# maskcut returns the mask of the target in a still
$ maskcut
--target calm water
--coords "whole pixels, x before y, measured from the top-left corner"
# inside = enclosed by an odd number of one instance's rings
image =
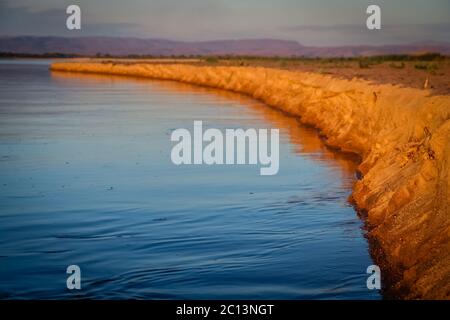
[[[148,299],[197,298],[379,299],[379,294],[366,288],[366,267],[372,264],[360,220],[346,200],[354,180],[354,163],[326,149],[313,130],[299,126],[296,120],[239,95],[164,82],[103,76],[50,73],[47,62],[1,61],[0,70],[0,298],[139,298]],[[170,160],[171,130],[184,127],[192,130],[193,120],[203,120],[204,126],[220,128],[280,128],[280,170],[277,176],[259,176],[259,166],[174,166]],[[66,267],[72,264],[80,265],[82,275],[82,291],[66,290]]]

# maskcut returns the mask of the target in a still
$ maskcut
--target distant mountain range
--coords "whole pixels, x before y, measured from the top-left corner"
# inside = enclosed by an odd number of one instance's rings
[[[189,55],[243,55],[266,56],[294,56],[317,57],[334,57],[341,56],[345,57],[383,55],[390,54],[416,54],[428,52],[435,52],[450,56],[450,43],[439,43],[435,42],[411,44],[407,45],[359,46],[321,47],[304,46],[295,41],[267,39],[222,40],[212,41],[192,42],[174,41],[162,39],[125,38],[109,37],[47,37],[19,36],[17,37],[0,37],[0,52],[36,54],[55,53],[73,54],[93,56],[99,53],[117,56],[138,55],[172,56]]]

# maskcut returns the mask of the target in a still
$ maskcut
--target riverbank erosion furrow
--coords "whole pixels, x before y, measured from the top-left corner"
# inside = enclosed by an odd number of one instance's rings
[[[181,64],[154,64],[82,63],[54,63],[51,68],[57,71],[95,73],[145,77],[176,81],[228,90],[248,95],[292,115],[300,117],[302,122],[317,127],[325,137],[327,143],[342,150],[359,154],[362,159],[359,169],[362,178],[355,183],[352,199],[356,206],[366,219],[373,257],[382,268],[386,297],[406,298],[450,299],[450,96],[429,96],[429,91],[386,85],[376,85],[360,80],[342,80],[319,74],[250,67],[197,66]]]

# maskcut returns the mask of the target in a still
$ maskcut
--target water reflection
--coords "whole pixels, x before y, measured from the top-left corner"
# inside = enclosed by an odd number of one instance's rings
[[[62,84],[66,82],[68,86],[72,86],[74,81],[79,81],[85,84],[90,82],[95,83],[107,83],[112,84],[125,81],[132,81],[147,84],[151,83],[152,91],[156,86],[160,89],[179,93],[180,95],[191,94],[212,94],[227,100],[234,101],[239,104],[244,105],[264,119],[273,128],[278,128],[289,137],[289,141],[295,148],[293,151],[306,157],[314,161],[323,162],[328,166],[334,168],[340,172],[342,184],[344,188],[351,188],[353,183],[359,160],[358,156],[351,154],[337,151],[327,146],[319,136],[317,129],[302,124],[298,118],[293,117],[244,95],[218,89],[187,84],[173,81],[155,80],[138,77],[122,76],[95,74],[52,71],[51,74],[54,81],[58,81]]]

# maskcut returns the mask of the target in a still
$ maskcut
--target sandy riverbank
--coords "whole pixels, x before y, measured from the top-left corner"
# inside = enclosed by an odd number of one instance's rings
[[[178,81],[228,90],[245,94],[300,118],[302,122],[316,126],[326,138],[328,143],[343,150],[358,153],[363,160],[359,167],[362,177],[355,185],[352,198],[358,208],[366,217],[375,261],[382,266],[384,278],[388,284],[386,295],[405,298],[450,298],[450,96],[437,95],[431,96],[427,90],[397,87],[392,85],[375,85],[362,80],[344,80],[320,74],[251,67],[195,66],[184,64],[160,64],[81,63],[54,63],[51,70],[136,76]]]

